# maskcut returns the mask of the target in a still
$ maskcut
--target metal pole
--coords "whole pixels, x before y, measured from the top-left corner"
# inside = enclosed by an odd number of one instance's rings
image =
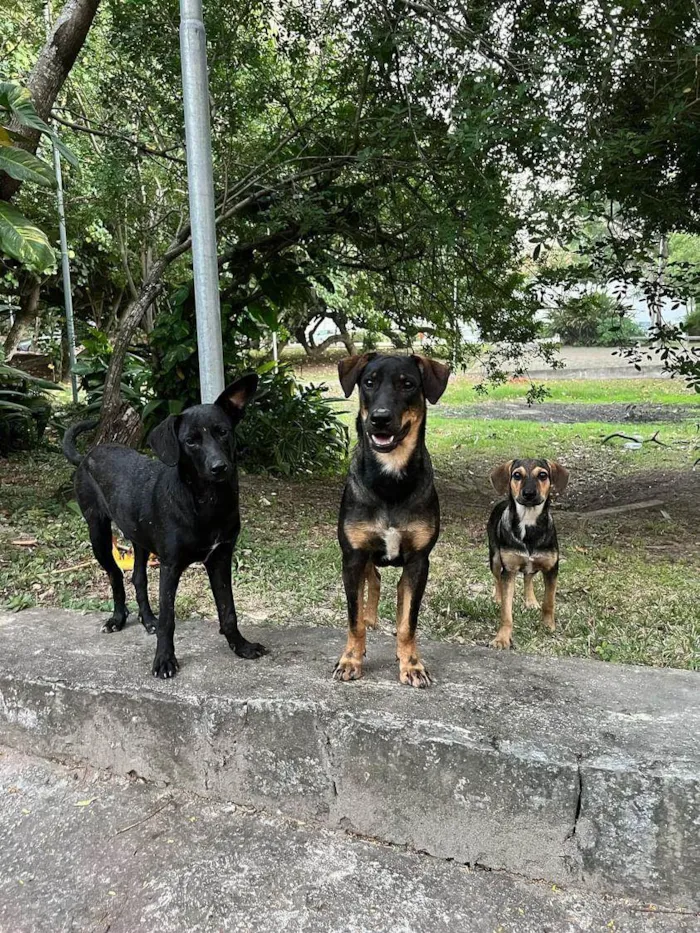
[[[279,359],[278,350],[278,340],[277,331],[272,331],[272,342],[273,358],[275,366],[274,368],[276,373],[278,370]]]
[[[219,288],[210,122],[206,41],[201,0],[180,0],[180,38],[190,213],[191,219],[193,264],[201,399],[203,403],[212,403],[224,389],[222,337],[219,296]]]
[[[75,351],[75,334],[70,269],[66,228],[60,155],[57,147],[53,145],[54,168],[57,187],[57,204],[61,253],[63,286],[71,385],[73,403],[78,404],[78,394],[77,377],[74,370],[76,360]],[[45,7],[45,17],[47,36],[51,34],[51,15],[50,0],[47,0]]]
[[[76,360],[75,351],[75,335],[71,283],[69,258],[65,219],[63,192],[61,162],[58,150],[54,144],[53,150],[55,174],[57,185],[57,199],[62,267],[62,274],[67,334],[71,387],[73,403],[78,404],[78,394],[77,377],[74,370]]]

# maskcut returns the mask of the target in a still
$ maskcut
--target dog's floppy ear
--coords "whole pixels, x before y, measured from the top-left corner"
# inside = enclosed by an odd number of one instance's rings
[[[148,439],[149,446],[163,463],[169,466],[177,466],[180,456],[180,445],[178,437],[179,416],[170,415],[150,432]]]
[[[215,404],[224,410],[229,417],[236,421],[242,418],[247,404],[255,394],[258,383],[258,376],[254,373],[250,373],[243,376],[225,388],[216,400]]]
[[[558,493],[563,493],[567,486],[569,478],[569,472],[565,467],[556,461],[546,460],[550,471],[551,481],[552,484]]]
[[[338,373],[340,383],[346,398],[351,395],[355,386],[359,380],[364,369],[369,361],[377,357],[377,353],[365,353],[361,355],[354,355],[341,360],[338,364]]]
[[[490,480],[496,492],[502,495],[508,493],[510,486],[510,478],[512,466],[514,461],[511,460],[494,468],[490,475]]]
[[[436,404],[446,389],[450,372],[449,365],[418,355],[414,354],[413,358],[415,359],[421,372],[424,392],[426,397],[431,404]]]

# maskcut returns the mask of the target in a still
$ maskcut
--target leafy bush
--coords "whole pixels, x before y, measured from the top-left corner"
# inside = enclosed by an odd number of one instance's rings
[[[700,308],[696,308],[695,310],[687,315],[684,324],[684,331],[689,336],[700,337]]]
[[[75,364],[73,371],[79,378],[80,387],[85,391],[87,399],[87,411],[92,414],[101,407],[106,375],[112,353],[112,348],[106,335],[100,331],[91,328],[88,336],[83,339],[83,351]],[[121,380],[121,396],[140,414],[147,403],[147,387],[150,376],[150,369],[142,357],[135,353],[131,352],[126,354]]]
[[[550,314],[549,322],[546,328],[547,336],[559,336],[564,344],[575,346],[615,346],[626,345],[646,335],[643,329],[618,309],[617,304],[614,299],[603,293],[591,293],[569,298],[558,308]]]
[[[48,390],[55,390],[59,388],[52,382],[29,375],[0,360],[0,454],[6,456],[10,451],[29,448],[36,445],[42,438],[51,414],[51,407],[44,393]]]
[[[347,428],[341,423],[324,395],[326,388],[298,383],[288,366],[282,365],[275,372],[274,364],[268,363],[259,369],[260,381],[257,394],[238,430],[242,463],[248,471],[292,475],[300,473],[326,472],[335,470],[347,455],[349,438]]]
[[[251,472],[267,472],[284,475],[315,471],[331,471],[347,456],[348,434],[325,397],[323,388],[303,385],[297,381],[289,367],[282,364],[276,372],[271,362],[259,366],[260,385],[254,402],[249,408],[238,432],[242,466]],[[151,398],[143,408],[142,417],[148,430],[169,414],[176,414],[201,400],[195,324],[190,288],[183,286],[169,299],[170,313],[160,315],[150,339],[152,350],[152,371],[147,382]],[[233,317],[227,306],[222,306],[224,369],[227,379],[256,368],[250,349],[271,324],[264,320],[263,310],[252,308]]]

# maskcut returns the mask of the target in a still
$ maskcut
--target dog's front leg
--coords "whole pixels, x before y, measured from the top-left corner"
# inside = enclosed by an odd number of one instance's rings
[[[418,616],[429,573],[429,558],[425,555],[414,555],[406,563],[398,585],[397,616],[397,655],[399,662],[399,678],[401,683],[420,688],[428,687],[431,682],[430,675],[420,659],[416,639]]]
[[[216,605],[220,626],[220,632],[225,635],[231,649],[239,656],[246,659],[255,659],[267,653],[267,649],[261,644],[247,641],[239,631],[232,589],[232,580],[231,569],[233,550],[232,544],[221,544],[210,554],[205,563]]]
[[[365,551],[353,550],[343,553],[343,580],[346,593],[348,617],[348,632],[346,648],[335,666],[333,676],[336,680],[347,681],[359,679],[362,675],[362,666],[366,648],[366,625],[364,612],[366,573],[369,556]]]
[[[174,643],[175,617],[174,612],[175,597],[180,578],[184,568],[171,564],[161,564],[160,573],[159,600],[159,611],[156,630],[157,638],[156,653],[152,668],[153,675],[162,679],[166,679],[174,677],[179,667],[175,654]]]
[[[558,563],[549,570],[543,571],[545,589],[542,607],[542,618],[544,626],[551,631],[555,631],[555,601],[558,573]]]
[[[516,573],[503,568],[500,579],[501,598],[500,609],[500,628],[491,643],[491,647],[506,649],[511,648],[513,623],[512,616],[512,607],[515,587]]]

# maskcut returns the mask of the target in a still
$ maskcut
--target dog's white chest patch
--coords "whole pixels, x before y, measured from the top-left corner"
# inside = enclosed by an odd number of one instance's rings
[[[534,506],[528,507],[516,502],[516,508],[519,521],[520,524],[523,528],[533,526],[535,525],[544,508],[544,503]]]
[[[401,534],[399,530],[390,526],[384,533],[384,538],[386,557],[389,561],[398,558],[401,544]]]

